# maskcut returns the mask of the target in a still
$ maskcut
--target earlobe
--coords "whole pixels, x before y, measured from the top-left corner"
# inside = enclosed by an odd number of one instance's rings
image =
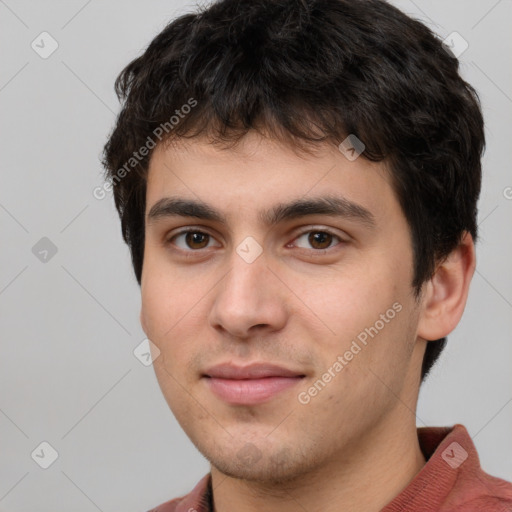
[[[421,312],[418,327],[418,336],[426,340],[436,340],[445,337],[454,329],[461,319],[466,303],[469,290],[469,286],[475,270],[476,264],[475,248],[471,234],[465,232],[458,247],[451,252],[446,259],[439,264],[434,275],[424,286]]]

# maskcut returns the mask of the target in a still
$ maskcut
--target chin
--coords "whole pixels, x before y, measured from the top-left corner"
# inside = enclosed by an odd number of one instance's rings
[[[207,460],[219,471],[228,477],[271,485],[280,484],[293,481],[308,472],[308,461],[311,465],[311,460],[302,459],[303,455],[299,452],[290,453],[289,448],[282,447],[278,450],[269,445],[260,448],[252,443],[245,443],[236,451],[226,450],[221,452],[211,453],[207,451],[201,451]]]

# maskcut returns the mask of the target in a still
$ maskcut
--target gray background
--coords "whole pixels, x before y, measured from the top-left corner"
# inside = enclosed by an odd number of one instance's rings
[[[209,467],[181,430],[162,397],[151,366],[144,366],[132,353],[145,337],[139,323],[140,297],[111,197],[95,200],[91,191],[102,182],[99,155],[119,108],[112,86],[119,70],[142,51],[169,20],[194,5],[176,1],[133,2],[0,0],[0,84],[2,185],[0,192],[2,247],[0,254],[0,511],[113,511],[140,512],[190,490]],[[463,75],[480,93],[487,125],[488,146],[484,160],[484,178],[479,217],[481,240],[477,250],[478,264],[465,314],[435,370],[420,392],[417,426],[465,424],[475,443],[485,471],[512,481],[512,325],[511,220],[512,204],[511,147],[512,73],[510,68],[512,5],[510,0],[449,1],[401,0],[392,3],[421,20],[444,37],[456,30],[469,42],[469,48],[460,57]],[[30,455],[45,440],[58,451],[58,459],[47,469],[42,469]],[[30,46],[42,31],[49,32],[60,47],[44,60]],[[31,250],[42,237],[48,237],[58,250],[43,263]]]

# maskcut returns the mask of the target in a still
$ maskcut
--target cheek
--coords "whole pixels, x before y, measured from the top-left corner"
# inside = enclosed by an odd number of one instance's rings
[[[399,274],[404,270],[387,268],[381,263],[379,268],[377,264],[337,274],[337,279],[322,279],[322,286],[312,283],[310,279],[303,280],[297,288],[298,296],[302,293],[309,311],[308,317],[302,316],[303,328],[311,333],[323,366],[329,369],[339,356],[346,356],[348,362],[343,371],[347,378],[356,378],[360,374],[367,376],[370,367],[384,375],[404,362],[408,355],[408,341],[414,337],[409,331],[408,314],[406,310],[411,300],[407,277]]]
[[[198,303],[197,289],[190,280],[173,278],[160,272],[148,273],[141,289],[141,298],[142,302],[141,313],[147,337],[159,348],[161,356],[156,361],[162,366],[160,373],[165,379],[165,370],[174,376],[179,377],[180,381],[184,380],[191,363],[204,342],[205,338],[201,333],[206,321],[204,306],[205,302]],[[158,366],[155,364],[155,370],[158,376]]]
[[[177,330],[179,325],[179,321],[185,316],[187,310],[185,296],[180,286],[166,275],[159,272],[154,272],[148,269],[141,284],[141,321],[149,338],[158,346],[162,344],[164,340],[171,338]]]
[[[167,323],[170,319],[166,312],[171,311],[170,305],[172,302],[161,285],[159,286],[154,279],[150,278],[144,281],[141,292],[141,319],[143,323],[144,329],[149,338],[154,342],[158,344],[158,340],[165,331]]]
[[[175,325],[173,331],[179,328],[182,319],[200,311],[201,306],[198,302],[201,297],[206,294],[211,284],[203,278],[199,278],[196,271],[175,265],[171,265],[166,252],[160,248],[147,245],[145,255],[141,285],[142,310],[149,329],[153,331],[156,336],[161,336]]]
[[[371,326],[379,319],[379,315],[389,309],[397,299],[398,294],[391,282],[377,281],[376,276],[368,272],[357,269],[352,269],[329,278],[321,279],[321,285],[308,279],[302,281],[296,289],[297,296],[304,297],[304,302],[309,308],[308,325],[317,325],[329,333],[325,340],[342,339],[355,336],[366,328]]]

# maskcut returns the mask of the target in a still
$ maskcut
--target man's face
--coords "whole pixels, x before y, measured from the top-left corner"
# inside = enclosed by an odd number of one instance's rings
[[[169,148],[157,147],[151,159],[147,187],[145,252],[141,287],[142,299],[141,323],[148,337],[161,351],[153,363],[162,392],[182,428],[204,456],[226,475],[262,481],[287,480],[344,459],[356,458],[360,449],[384,432],[416,424],[414,415],[424,344],[415,342],[419,311],[412,289],[413,257],[409,230],[383,164],[372,163],[361,157],[351,162],[336,147],[327,147],[313,156],[300,156],[287,147],[250,133],[236,149],[219,149],[198,138],[180,142]],[[219,214],[217,219],[172,214],[180,208],[152,208],[163,198],[203,203]],[[328,199],[339,199],[339,213],[324,214],[312,202],[306,216],[281,207],[290,203]],[[224,363],[243,374],[223,374],[213,368]],[[259,365],[272,364],[285,370],[270,369]]]

